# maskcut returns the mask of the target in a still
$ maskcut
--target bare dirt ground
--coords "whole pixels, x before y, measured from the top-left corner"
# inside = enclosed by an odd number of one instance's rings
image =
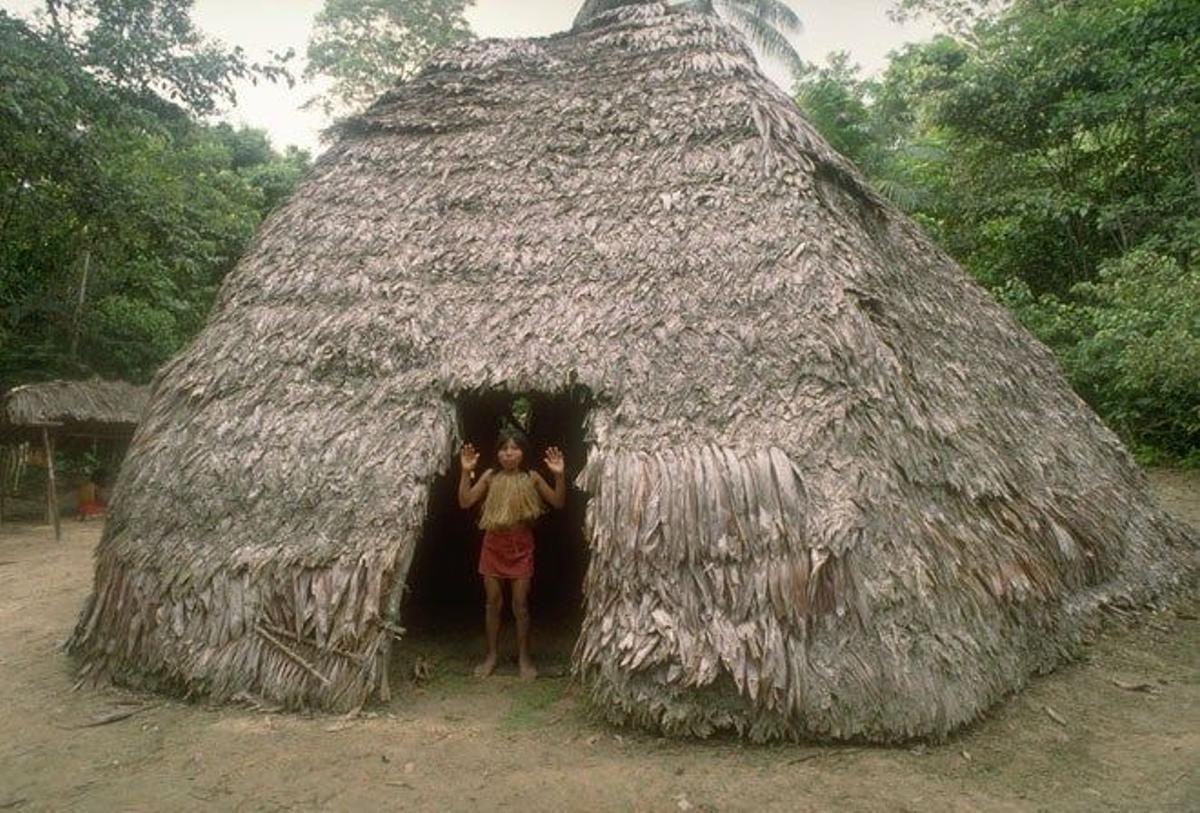
[[[561,668],[562,648],[542,661],[549,676],[524,685],[507,673],[483,682],[467,676],[478,640],[411,642],[394,669],[395,699],[356,718],[272,714],[237,708],[214,708],[114,689],[72,689],[71,664],[59,649],[92,582],[91,553],[99,535],[99,525],[68,522],[65,544],[55,544],[46,526],[6,525],[0,536],[0,810],[233,810],[520,809],[547,810],[1200,810],[1200,601],[1195,596],[1108,632],[1089,647],[1080,661],[1039,679],[948,743],[887,748],[798,745],[755,747],[727,739],[709,742],[669,741],[595,722]],[[1167,510],[1200,527],[1200,473],[1152,472],[1152,479]],[[406,676],[418,654],[433,674],[419,685]],[[121,720],[89,726],[121,710],[137,712]]]

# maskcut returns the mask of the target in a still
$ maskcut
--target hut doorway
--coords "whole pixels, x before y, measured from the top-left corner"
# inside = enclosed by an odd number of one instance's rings
[[[565,509],[542,516],[536,527],[535,576],[531,591],[532,647],[542,675],[555,675],[567,670],[582,618],[582,587],[588,556],[583,530],[586,495],[570,485],[586,462],[585,422],[591,405],[590,393],[577,388],[556,394],[489,391],[462,394],[456,401],[460,436],[481,451],[480,470],[496,466],[495,439],[502,420],[515,419],[526,431],[532,448],[525,467],[538,470],[549,480],[542,458],[546,448],[557,445],[565,454],[568,497]],[[447,474],[432,483],[427,519],[407,577],[400,618],[408,633],[398,650],[396,667],[407,674],[418,658],[440,671],[469,671],[483,653],[483,588],[477,569],[482,533],[477,527],[478,509],[463,511],[457,504],[459,468],[456,460]],[[497,674],[516,673],[508,655],[515,657],[515,629],[509,598],[506,594],[501,641],[501,663]]]

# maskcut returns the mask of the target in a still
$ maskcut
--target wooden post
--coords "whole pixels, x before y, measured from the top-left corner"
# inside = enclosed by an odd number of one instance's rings
[[[3,528],[3,520],[6,496],[6,491],[8,480],[9,445],[0,445],[0,532]]]
[[[56,541],[61,542],[61,530],[57,499],[53,449],[53,444],[47,427],[43,426],[42,432],[47,461],[47,467],[48,479],[47,483],[48,515],[48,521],[53,523]]]
[[[21,446],[4,445],[0,445],[0,530],[2,530],[4,512],[6,505],[6,492],[9,480],[9,460],[15,460],[20,451],[13,452],[13,448],[19,450]]]

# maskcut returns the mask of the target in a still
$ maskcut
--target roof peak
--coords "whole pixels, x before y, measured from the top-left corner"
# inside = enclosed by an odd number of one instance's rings
[[[649,5],[661,5],[664,0],[585,0],[573,23],[572,30],[577,30],[591,23],[600,17],[622,8],[634,6]]]

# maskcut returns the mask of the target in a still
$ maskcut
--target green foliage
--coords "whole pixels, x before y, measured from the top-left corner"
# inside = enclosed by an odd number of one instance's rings
[[[104,466],[103,456],[99,452],[89,450],[72,453],[55,452],[55,463],[56,473],[63,477],[64,482],[70,479],[78,479],[82,481],[92,479]]]
[[[954,82],[936,102],[938,122],[952,129],[962,142],[960,158],[975,191],[982,180],[983,192],[961,201],[962,230],[975,233],[965,246],[973,256],[972,267],[984,280],[998,284],[1009,278],[1022,278],[1037,290],[1062,294],[1076,282],[1089,280],[1103,262],[1147,243],[1183,259],[1197,248],[1191,241],[1200,212],[1197,178],[1200,155],[1195,126],[1200,117],[1200,6],[1175,0],[1117,0],[1108,4],[1023,2],[978,33],[982,51],[963,63]],[[1024,239],[1011,241],[1006,223],[1014,226]]]
[[[138,380],[146,380],[162,360],[168,357],[179,348],[181,336],[175,315],[168,309],[148,300],[112,292],[93,304],[87,326],[92,352],[111,369],[101,371],[113,373]]]
[[[205,126],[161,99],[148,99],[88,68],[71,45],[0,12],[0,178],[0,386],[57,376],[101,374],[143,381],[201,327],[218,285],[267,211],[283,199],[309,162],[301,150],[276,155],[261,131]]]
[[[1200,272],[1184,270],[1175,259],[1139,249],[1103,265],[1094,281],[1075,284],[1066,301],[1052,294],[1035,295],[1021,280],[1009,281],[998,294],[1031,331],[1055,350],[1071,383],[1120,433],[1136,438],[1143,456],[1188,459],[1200,464],[1200,320]]]
[[[1182,0],[1113,0],[1105,3],[1058,0],[897,0],[898,14],[931,13],[941,19],[949,34],[899,49],[880,78],[865,81],[843,56],[836,55],[823,67],[809,66],[796,83],[796,98],[815,125],[866,172],[878,189],[912,215],[968,269],[1012,306],[1031,329],[1056,350],[1075,388],[1135,447],[1180,459],[1196,456],[1195,411],[1200,395],[1194,374],[1195,310],[1180,309],[1179,294],[1194,291],[1194,267],[1200,255],[1200,130],[1200,5]],[[1172,300],[1167,284],[1181,286]]]
[[[890,16],[901,23],[921,16],[931,16],[938,20],[945,30],[952,33],[962,41],[975,42],[975,31],[983,24],[995,18],[1010,4],[1010,0],[893,0]]]
[[[543,729],[552,725],[554,721],[564,713],[564,705],[568,698],[567,694],[568,684],[564,679],[544,676],[533,682],[523,682],[511,691],[511,704],[500,719],[497,726],[502,730],[512,731],[519,730]]]
[[[859,66],[851,63],[847,52],[836,52],[829,55],[825,66],[821,67],[811,63],[803,63],[797,72],[795,97],[811,123],[817,127],[835,149],[859,165],[864,165],[870,160],[877,141],[868,105],[871,83],[858,79]]]
[[[121,90],[147,100],[160,96],[201,115],[214,113],[221,102],[235,101],[234,82],[241,79],[292,80],[286,64],[294,54],[273,55],[273,60],[265,64],[252,63],[240,47],[231,48],[201,35],[190,18],[194,0],[45,0],[50,25],[46,34],[70,52],[79,66],[98,76],[107,87]]]
[[[472,38],[463,13],[475,0],[326,0],[317,16],[307,49],[308,62],[304,72],[306,79],[322,76],[333,80],[328,92],[313,100],[328,116],[362,109],[389,88],[414,75],[435,50]]]

